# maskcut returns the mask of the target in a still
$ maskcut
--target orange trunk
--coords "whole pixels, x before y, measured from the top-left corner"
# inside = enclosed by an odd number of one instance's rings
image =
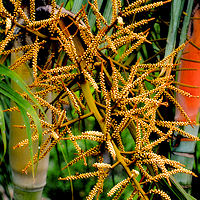
[[[198,86],[194,88],[191,87],[181,86],[179,88],[190,93],[191,94],[195,96],[200,96],[200,50],[197,48],[198,47],[200,47],[200,9],[195,11],[193,22],[193,31],[192,35],[190,39],[192,43],[194,43],[197,47],[194,46],[190,43],[187,44],[184,50],[182,58],[183,58],[180,68],[186,68],[191,70],[187,70],[179,71],[178,78],[178,82],[189,85],[194,86]],[[200,107],[200,98],[190,98],[186,96],[180,95],[182,94],[177,94],[177,100],[183,108],[184,110],[188,115],[192,121],[196,121],[197,119],[198,112]],[[180,121],[185,121],[185,119],[178,109],[176,109],[176,111],[175,120]],[[194,60],[192,61],[187,61],[189,60]],[[193,62],[196,61],[198,62]]]

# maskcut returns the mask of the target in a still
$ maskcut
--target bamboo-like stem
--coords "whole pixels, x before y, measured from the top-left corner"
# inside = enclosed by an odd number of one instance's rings
[[[24,123],[20,112],[16,111],[11,113],[10,126],[9,153],[10,163],[11,167],[14,186],[14,196],[15,200],[40,200],[42,197],[43,186],[44,187],[46,183],[46,177],[47,173],[49,156],[47,155],[43,160],[39,161],[36,174],[34,179],[32,173],[32,169],[27,170],[27,174],[22,174],[22,170],[28,161],[31,160],[30,156],[30,152],[28,148],[22,149],[13,149],[13,146],[19,142],[27,138],[26,129],[21,129],[12,125],[23,125]],[[32,73],[28,65],[29,64],[23,64],[20,68],[16,69],[19,76],[28,84],[32,83],[33,79],[32,77]],[[12,54],[11,62],[14,63],[21,54],[17,53]],[[36,153],[38,149],[38,143],[33,143],[33,152]],[[12,83],[12,88],[15,90],[20,91],[19,87],[16,84]]]
[[[193,29],[191,34],[189,30],[187,35],[191,35],[190,41],[186,46],[184,50],[181,58],[181,62],[180,69],[189,68],[191,71],[179,71],[178,74],[179,88],[185,90],[193,95],[199,96],[199,91],[197,87],[195,87],[199,85],[198,78],[199,78],[198,73],[199,65],[198,67],[199,59],[199,48],[195,47],[200,44],[199,41],[199,32],[200,28],[198,19],[193,20],[189,23],[193,23]],[[178,138],[173,145],[171,158],[184,164],[186,168],[192,171],[194,162],[194,157],[196,141],[190,141],[182,137],[179,142]],[[199,122],[199,100],[183,96],[177,93],[177,100],[191,119],[191,121]],[[188,174],[176,174],[174,176],[179,183],[183,186],[188,193],[191,193],[192,176]],[[199,135],[198,134],[199,128],[198,124],[193,126],[184,126],[184,131],[185,131],[195,136]],[[193,2],[192,0],[188,2],[188,7],[187,11],[189,16],[191,15]],[[176,110],[175,115],[175,119],[178,121],[184,120],[180,114],[178,110]],[[200,11],[197,6],[194,10],[194,17],[199,17]],[[185,27],[184,34],[184,38],[186,38],[186,33],[189,22],[189,20],[187,17],[187,27]],[[175,133],[176,137],[179,134]]]
[[[14,186],[14,194],[15,200],[38,200],[42,199],[42,194],[43,188],[42,188],[38,190],[31,191],[25,190],[22,189],[17,187],[18,186]]]
[[[171,159],[174,160],[178,161],[185,165],[186,168],[192,171],[194,162],[194,155],[195,151],[196,141],[181,141],[179,145],[176,148],[175,144],[172,150]],[[186,174],[175,174],[174,176],[178,183],[189,193],[191,193],[191,187],[192,179],[192,175]],[[185,126],[184,129],[185,131],[190,133],[195,136],[197,136],[198,135],[199,127],[198,125],[194,126]]]

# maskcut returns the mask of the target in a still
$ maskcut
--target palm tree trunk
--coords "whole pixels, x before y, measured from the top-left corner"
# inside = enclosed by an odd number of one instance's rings
[[[200,54],[200,50],[196,47],[200,46],[199,32],[200,34],[200,19],[199,21],[200,14],[200,10],[197,5],[194,11],[193,26],[193,32],[190,39],[192,43],[188,43],[184,50],[184,51],[180,68],[186,68],[191,70],[185,71],[179,71],[178,76],[178,82],[187,85],[194,86],[192,87],[188,87],[180,85],[180,89],[184,90],[195,96],[200,96],[200,89],[198,88],[200,85],[199,72],[200,72],[199,68]],[[194,141],[188,141],[185,137],[180,139],[176,139],[173,146],[171,158],[180,162],[184,164],[186,168],[192,171],[194,163],[194,157],[196,142]],[[193,122],[199,121],[199,117],[198,115],[200,107],[200,102],[199,98],[191,98],[177,93],[177,100],[180,104]],[[174,176],[178,182],[190,193],[191,193],[192,176],[187,174],[178,174]],[[184,129],[187,132],[195,136],[198,136],[199,125],[194,125],[192,126],[185,126]],[[178,109],[176,111],[175,120],[180,121],[185,121],[184,117]],[[177,134],[175,132],[175,137]]]
[[[48,156],[41,160],[38,165],[36,174],[34,178],[33,178],[31,169],[27,169],[27,173],[22,173],[22,170],[31,159],[30,154],[29,147],[13,149],[13,146],[27,138],[26,128],[19,128],[12,125],[24,125],[24,123],[20,112],[15,111],[11,112],[10,121],[10,129],[9,148],[10,166],[11,164],[12,173],[14,188],[14,196],[15,200],[40,200],[42,196],[42,190],[46,183],[46,178],[48,166]],[[29,84],[33,81],[31,69],[29,68],[28,64],[24,64],[14,72],[17,72],[26,83]],[[22,55],[16,54],[12,54],[11,64],[15,62],[18,57]],[[38,143],[33,143],[33,152],[36,153],[38,149]],[[18,85],[11,83],[14,90],[20,91]]]
[[[194,163],[196,141],[192,141],[183,140],[177,145],[175,140],[174,146],[172,149],[171,159],[174,160],[178,161],[183,164],[184,164],[186,168],[192,171]],[[191,194],[192,175],[180,173],[174,175],[175,178],[186,191]],[[195,125],[197,126],[185,126],[184,129],[187,132],[195,136],[197,136],[198,135],[199,125]],[[175,135],[177,135],[176,132]]]

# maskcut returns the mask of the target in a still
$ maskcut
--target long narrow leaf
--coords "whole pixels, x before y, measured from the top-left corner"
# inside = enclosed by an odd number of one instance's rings
[[[63,7],[64,5],[64,8],[67,3],[67,0],[64,0],[60,1],[62,0],[57,0],[56,2],[59,6],[63,3],[64,3]]]
[[[24,99],[8,85],[1,81],[0,84],[0,93],[1,93],[5,96],[6,96],[16,103],[18,106],[20,110],[20,108],[25,109],[22,112],[25,110],[31,115],[34,122],[38,131],[39,135],[39,146],[41,145],[42,139],[42,129],[39,118],[36,112],[33,107],[28,101]],[[38,157],[39,159],[40,148],[38,148]],[[29,139],[29,143],[31,140],[32,139]],[[27,133],[28,135],[29,138],[29,133]],[[29,126],[30,128],[30,125]]]
[[[180,19],[182,12],[185,0],[173,0],[171,6],[171,16],[169,29],[168,33],[167,42],[165,53],[165,57],[169,55],[174,49],[176,44],[176,40],[178,28],[179,27]]]
[[[161,189],[165,190],[171,197],[174,200],[196,200],[196,198],[195,198],[186,192],[182,187],[175,179],[173,176],[170,176],[170,180],[171,184],[170,186],[167,181],[164,179],[162,179],[157,183]]]
[[[26,132],[28,136],[29,143],[30,157],[32,165],[32,172],[33,178],[35,177],[34,168],[33,153],[33,148],[31,134],[32,136],[32,131],[30,125],[29,119],[27,115],[26,110],[22,107],[18,105],[19,108],[23,119],[24,123],[26,127]]]
[[[74,3],[71,11],[74,13],[77,13],[81,8],[83,4],[84,6],[86,2],[87,4],[87,1],[85,0],[80,1],[82,0],[74,0]]]
[[[96,17],[97,16],[94,16],[92,11],[91,8],[88,14],[89,22],[89,23],[91,27],[92,29],[94,25],[95,25]],[[102,0],[98,0],[98,8],[100,11],[103,1]]]
[[[188,26],[189,24],[192,11],[194,0],[189,0],[191,1],[188,1],[187,9],[186,11],[187,15],[185,15],[183,23],[183,28],[182,26],[180,38],[179,45],[183,44],[186,40],[187,36]],[[179,60],[182,54],[183,49],[182,51],[181,49],[181,51],[179,51],[177,55],[176,60],[177,61]]]
[[[40,124],[39,118],[36,112],[30,103],[26,100],[21,97],[18,93],[13,90],[12,89],[11,87],[6,84],[2,82],[0,82],[0,93],[1,93],[6,96],[8,97],[15,102],[29,113],[32,117],[34,121],[36,126],[39,133],[42,134],[42,128]]]
[[[18,87],[19,85],[21,89],[28,94],[32,101],[38,106],[41,111],[43,111],[42,107],[40,105],[37,100],[36,100],[31,92],[27,87],[27,86],[23,80],[18,74],[13,71],[12,71],[5,66],[1,64],[0,65],[0,74],[3,75],[4,75],[10,78],[18,84]]]
[[[112,17],[111,12],[112,14],[112,2],[109,0],[108,0],[105,7],[103,14],[104,17],[107,21],[109,25],[110,22]]]
[[[2,137],[2,138],[4,149],[3,155],[1,159],[0,164],[3,160],[6,152],[7,146],[6,136],[5,127],[5,123],[4,116],[1,105],[0,106],[0,129]]]
[[[170,180],[176,193],[181,193],[186,200],[196,200],[196,198],[195,198],[186,192],[178,182],[172,177],[170,177]],[[184,198],[180,199],[182,200]]]
[[[3,75],[4,75],[12,79],[23,91],[27,93],[29,97],[37,106],[42,112],[44,114],[45,118],[46,116],[42,108],[38,102],[34,97],[30,90],[27,87],[27,86],[23,80],[18,74],[13,71],[10,70],[5,66],[1,64],[0,65],[0,74]],[[39,133],[39,146],[41,145],[42,139],[42,129],[40,124],[39,119],[36,114],[33,115],[27,110],[31,115],[32,116],[35,123],[38,131]],[[31,108],[29,103],[27,109],[30,109]],[[32,107],[32,114],[34,109]],[[4,88],[6,87],[5,85]],[[26,109],[25,107],[24,109]],[[34,112],[35,114],[35,111]]]

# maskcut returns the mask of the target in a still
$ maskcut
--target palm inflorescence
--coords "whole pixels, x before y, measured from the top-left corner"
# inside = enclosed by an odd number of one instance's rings
[[[43,112],[39,112],[40,121],[43,128],[43,140],[39,150],[33,157],[34,163],[44,158],[55,145],[63,141],[72,143],[76,152],[76,156],[66,164],[65,169],[78,163],[82,165],[90,165],[92,171],[58,178],[61,180],[75,180],[96,177],[96,183],[87,196],[88,200],[100,195],[104,189],[104,182],[118,165],[122,165],[127,175],[126,179],[114,185],[107,194],[115,199],[119,198],[128,185],[132,185],[132,192],[129,199],[137,195],[143,199],[148,199],[151,194],[159,195],[165,199],[171,199],[167,193],[157,188],[156,183],[164,177],[170,185],[170,176],[177,173],[196,174],[184,168],[182,164],[158,154],[157,149],[159,144],[172,138],[174,131],[193,140],[200,140],[177,127],[191,124],[190,119],[175,99],[170,91],[174,91],[193,98],[190,94],[175,87],[174,82],[174,76],[169,72],[177,66],[172,62],[178,51],[184,48],[184,44],[178,48],[168,56],[156,63],[150,64],[144,64],[139,57],[136,62],[127,65],[126,61],[130,55],[137,51],[143,43],[151,43],[148,39],[149,30],[141,29],[146,26],[154,18],[137,20],[137,15],[163,5],[170,1],[162,1],[146,4],[146,0],[138,0],[125,7],[121,5],[121,0],[112,0],[112,17],[109,23],[98,9],[98,1],[96,0],[90,5],[96,20],[96,29],[92,30],[89,23],[85,6],[75,15],[61,7],[53,0],[48,5],[37,7],[35,0],[30,0],[29,6],[24,6],[20,0],[9,0],[13,10],[8,10],[1,0],[0,5],[1,26],[4,31],[0,45],[0,54],[5,57],[18,52],[23,52],[9,68],[14,71],[20,68],[23,64],[28,62],[33,78],[29,86],[34,96],[46,112],[51,111],[52,121],[47,120]],[[174,103],[187,120],[183,122],[165,121],[159,114],[158,108],[168,106],[168,102]],[[94,130],[79,131],[73,132],[72,125],[89,117],[94,117],[98,125]],[[37,142],[39,135],[32,117],[28,114],[32,130],[32,141]],[[133,146],[127,150],[124,133],[131,134]],[[13,148],[23,148],[28,145],[29,139],[18,142]],[[74,111],[74,120],[67,116],[67,110],[70,106]],[[33,162],[29,161],[22,170],[23,174],[32,166]],[[90,141],[90,148],[82,148],[81,141]],[[153,183],[151,189],[147,191],[144,186],[149,183]],[[20,93],[22,97],[32,101],[25,93]],[[8,111],[18,111],[19,107],[15,106]],[[26,126],[15,124],[20,130]],[[33,107],[37,110],[38,106],[33,104]],[[45,13],[42,19],[40,12]],[[47,98],[51,93],[52,99]]]

